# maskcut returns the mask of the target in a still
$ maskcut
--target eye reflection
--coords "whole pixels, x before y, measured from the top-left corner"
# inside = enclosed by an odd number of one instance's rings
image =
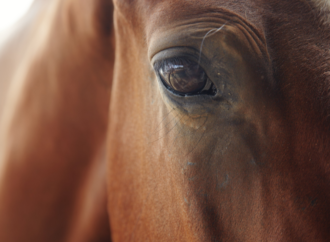
[[[181,59],[166,60],[162,63],[158,69],[159,76],[165,85],[166,86],[175,91],[182,94],[192,94],[197,93],[202,90],[205,86],[207,82],[207,76],[205,72],[197,63],[187,60],[179,58]]]

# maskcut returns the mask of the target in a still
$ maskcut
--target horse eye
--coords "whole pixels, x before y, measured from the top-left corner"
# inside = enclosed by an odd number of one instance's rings
[[[207,82],[207,76],[204,70],[196,63],[186,63],[182,60],[181,63],[176,63],[168,61],[168,62],[164,64],[159,68],[158,72],[160,77],[165,85],[171,89],[179,93],[184,94],[191,94],[196,93],[202,90],[205,86]]]

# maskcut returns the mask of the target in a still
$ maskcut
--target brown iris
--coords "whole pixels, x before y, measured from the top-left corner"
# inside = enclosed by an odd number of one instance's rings
[[[159,74],[161,78],[165,85],[166,85],[175,91],[184,94],[189,94],[196,93],[202,90],[206,84],[207,80],[207,77],[203,69],[196,63],[186,63],[181,61],[176,63],[174,62],[169,62],[162,66],[159,70]]]

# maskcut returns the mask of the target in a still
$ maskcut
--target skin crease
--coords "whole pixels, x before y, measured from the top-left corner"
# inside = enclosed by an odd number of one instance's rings
[[[330,241],[329,185],[329,62],[330,32],[312,3],[306,0],[234,0],[114,0],[114,9],[108,0],[86,1],[86,6],[75,0],[36,2],[27,21],[30,28],[21,34],[21,45],[9,40],[4,46],[0,59],[1,84],[10,80],[10,88],[1,112],[0,137],[0,241],[111,241],[150,241]],[[167,90],[156,75],[153,64],[165,58],[188,55],[200,64],[219,92],[213,97],[204,95],[181,97]],[[222,27],[220,31],[205,38],[201,54],[200,47],[204,36],[209,30]],[[17,41],[20,31],[11,37]]]

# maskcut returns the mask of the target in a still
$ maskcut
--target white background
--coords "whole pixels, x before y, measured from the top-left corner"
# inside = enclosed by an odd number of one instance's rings
[[[21,18],[28,10],[31,5],[33,1],[34,0],[0,0],[0,32],[8,28]]]

